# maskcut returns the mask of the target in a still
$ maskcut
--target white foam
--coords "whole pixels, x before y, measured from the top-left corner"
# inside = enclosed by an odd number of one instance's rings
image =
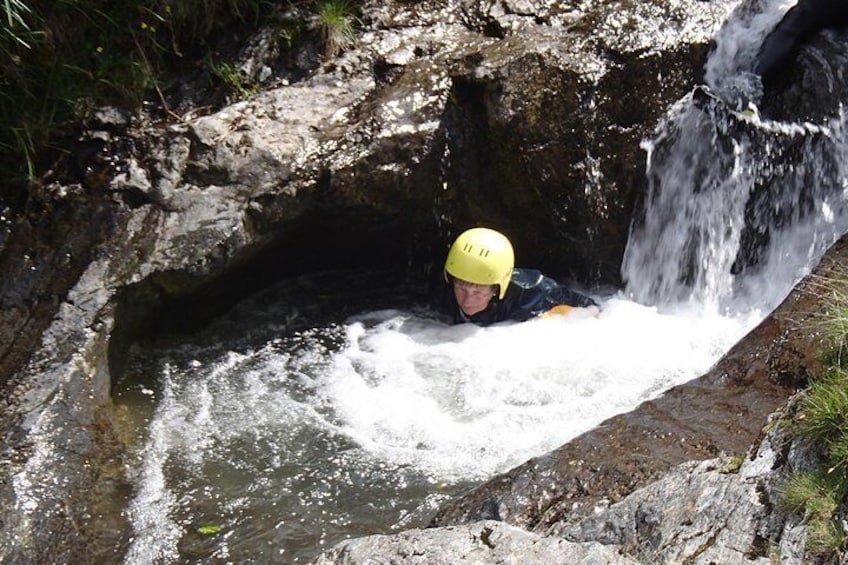
[[[468,325],[450,327],[404,314],[390,312],[348,325],[348,346],[335,356],[332,367],[317,390],[323,402],[332,407],[343,430],[373,456],[398,464],[414,466],[440,480],[475,479],[485,477],[552,449],[615,414],[628,410],[674,385],[700,375],[757,320],[664,314],[618,297],[607,302],[599,318],[580,319],[556,318],[485,328]]]
[[[375,475],[398,493],[408,486],[400,471],[436,484],[481,480],[555,448],[606,419],[705,372],[757,320],[706,316],[702,312],[669,314],[617,297],[606,301],[598,318],[570,316],[483,328],[472,325],[450,326],[406,312],[380,311],[353,318],[342,325],[315,329],[289,339],[274,339],[252,351],[218,353],[217,359],[166,363],[146,443],[141,447],[136,494],[129,511],[136,535],[125,562],[135,564],[175,560],[190,520],[211,511],[218,522],[236,528],[244,515],[255,516],[259,506],[282,498],[295,513],[325,505],[340,506],[334,492],[357,491],[356,477]],[[230,551],[236,536],[217,550]],[[327,335],[342,343],[328,348]],[[342,522],[350,510],[338,509]],[[341,444],[343,452],[326,453]]]
[[[741,3],[715,37],[715,48],[705,66],[706,82],[716,91],[723,94],[736,90],[753,98],[754,92],[750,90],[753,69],[756,63],[756,58],[763,41],[790,8],[797,4],[797,0],[748,0]]]

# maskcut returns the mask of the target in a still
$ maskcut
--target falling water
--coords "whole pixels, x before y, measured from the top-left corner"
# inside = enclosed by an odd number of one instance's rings
[[[648,176],[649,187],[643,215],[635,220],[622,268],[629,294],[638,302],[676,308],[684,304],[730,313],[751,309],[770,310],[790,291],[793,285],[848,228],[845,206],[846,150],[844,115],[825,126],[778,123],[761,120],[755,113],[737,113],[702,91],[697,91],[677,104],[655,139],[644,144],[649,155]]]
[[[603,421],[704,372],[787,293],[831,243],[846,230],[844,120],[819,125],[774,123],[721,101],[740,95],[757,100],[743,66],[728,63],[751,57],[750,34],[764,34],[789,3],[763,0],[759,7],[771,6],[768,18],[748,17],[727,28],[707,71],[712,83],[679,101],[647,142],[649,191],[634,224],[622,269],[628,288],[618,295],[601,297],[603,312],[596,318],[569,317],[482,328],[471,325],[448,326],[421,311],[386,274],[336,273],[312,277],[304,287],[291,280],[247,301],[204,333],[179,341],[139,344],[116,398],[134,459],[127,463],[136,488],[128,513],[134,532],[127,564],[190,562],[305,562],[322,549],[344,538],[424,525],[440,502],[489,477],[554,448]]]
[[[766,32],[793,2],[765,0],[747,4],[738,19],[727,25],[717,39],[719,46],[706,68],[710,86],[699,87],[675,105],[657,129],[655,138],[642,144],[648,155],[648,188],[642,212],[634,220],[622,268],[629,296],[641,303],[670,308],[690,307],[730,314],[756,310],[765,313],[775,307],[848,227],[846,212],[846,178],[846,125],[844,111],[824,124],[790,123],[761,119],[754,104],[762,95],[759,79],[750,73],[756,49]],[[751,12],[751,6],[762,8],[771,4],[771,12]]]

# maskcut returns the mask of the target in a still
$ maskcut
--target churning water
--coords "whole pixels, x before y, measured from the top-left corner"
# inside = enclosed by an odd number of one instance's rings
[[[289,332],[268,310],[271,303],[280,321],[300,296],[270,299],[267,295],[244,304],[225,332],[218,328],[177,346],[138,350],[131,377],[117,399],[136,417],[136,494],[129,513],[136,533],[128,563],[183,562],[192,558],[243,561],[294,562],[313,556],[317,549],[346,537],[423,525],[444,498],[557,446],[598,423],[707,370],[714,360],[740,337],[751,321],[732,317],[671,315],[618,297],[609,298],[599,318],[568,317],[486,328],[469,325],[449,326],[412,310],[377,310]],[[391,292],[372,280],[372,293]],[[270,294],[289,292],[284,286]]]
[[[445,498],[560,445],[604,420],[701,374],[781,300],[846,228],[845,116],[817,125],[768,122],[754,113],[734,111],[714,97],[741,93],[756,102],[756,89],[748,91],[752,48],[791,2],[763,0],[752,5],[771,8],[769,17],[737,16],[739,22],[725,27],[709,69],[710,86],[678,102],[644,147],[649,156],[649,191],[633,227],[622,270],[628,286],[617,295],[601,297],[603,308],[598,318],[563,317],[495,327],[447,326],[408,305],[390,278],[331,274],[299,292],[291,282],[248,301],[203,334],[167,346],[140,343],[116,401],[124,409],[135,459],[130,465],[136,488],[129,512],[135,538],[125,561],[130,564],[204,561],[303,562],[341,538],[421,526]],[[360,306],[352,316],[340,304]],[[315,307],[304,315],[303,304]]]

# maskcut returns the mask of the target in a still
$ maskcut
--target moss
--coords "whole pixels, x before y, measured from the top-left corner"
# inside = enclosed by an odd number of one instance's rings
[[[730,474],[735,473],[738,471],[745,459],[744,455],[733,455],[719,470],[719,472],[725,474]]]

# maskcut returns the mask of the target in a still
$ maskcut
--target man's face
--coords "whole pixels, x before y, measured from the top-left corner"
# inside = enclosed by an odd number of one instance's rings
[[[453,279],[453,288],[456,301],[463,313],[468,316],[472,316],[486,309],[490,302],[496,291],[496,285],[484,285],[472,283],[458,279]]]

